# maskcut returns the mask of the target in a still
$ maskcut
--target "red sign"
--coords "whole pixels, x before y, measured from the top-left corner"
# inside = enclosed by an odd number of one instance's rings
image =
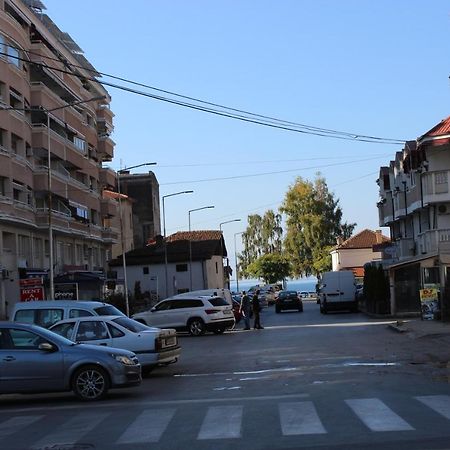
[[[20,291],[20,301],[27,302],[27,301],[42,300],[44,299],[44,292],[43,287],[35,287],[31,288],[21,288]]]
[[[20,279],[19,282],[19,283],[21,287],[30,286],[41,286],[42,284],[42,278],[40,277],[37,277],[33,278]]]

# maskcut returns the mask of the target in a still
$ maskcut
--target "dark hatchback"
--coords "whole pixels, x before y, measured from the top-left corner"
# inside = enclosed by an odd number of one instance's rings
[[[290,291],[284,290],[286,291],[280,291],[276,300],[275,309],[276,313],[279,313],[284,310],[296,310],[303,313],[303,304],[301,299],[298,295],[297,291]]]

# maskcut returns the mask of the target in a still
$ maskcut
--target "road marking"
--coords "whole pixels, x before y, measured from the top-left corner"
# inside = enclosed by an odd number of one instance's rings
[[[91,431],[101,422],[107,418],[112,413],[105,413],[101,414],[97,413],[88,413],[84,412],[77,415],[60,426],[58,426],[54,432],[47,435],[36,443],[34,444],[32,448],[50,447],[60,443],[69,444],[74,444]]]
[[[373,431],[407,431],[414,430],[414,428],[395,413],[379,399],[373,398],[367,399],[350,399],[345,401],[364,424]]]
[[[450,419],[450,396],[446,395],[435,395],[431,396],[423,396],[415,397],[416,399],[432,409],[436,412],[448,419]]]
[[[309,402],[302,402],[280,403],[279,408],[281,426],[283,435],[323,434],[327,433],[322,423],[312,402],[308,401]]]
[[[0,424],[0,439],[13,434],[19,431],[23,428],[27,427],[33,423],[44,417],[45,416],[41,415],[37,416],[24,416],[14,417]]]
[[[146,407],[166,405],[183,405],[209,403],[223,403],[241,401],[259,401],[295,399],[305,398],[309,398],[311,394],[303,393],[301,394],[269,395],[265,396],[253,396],[234,398],[228,397],[193,399],[167,400],[135,401],[130,401],[126,403],[127,407]],[[47,405],[34,407],[22,408],[12,408],[8,409],[4,408],[0,410],[0,415],[4,413],[8,414],[15,413],[37,411],[45,410],[45,412],[49,412],[63,410],[80,410],[84,408],[78,404],[59,406],[51,406]],[[110,401],[96,404],[89,404],[89,410],[106,408],[109,410],[115,408],[123,408],[124,402],[119,402]]]
[[[209,407],[206,415],[198,435],[197,439],[201,440],[212,439],[222,439],[237,438],[241,437],[241,428],[243,409],[243,405],[230,406],[217,406]]]
[[[145,443],[147,442],[152,443],[158,442],[164,432],[175,414],[176,409],[171,408],[169,409],[164,409],[146,410],[139,415],[131,425],[127,427],[126,431],[119,438],[116,443],[118,444]]]

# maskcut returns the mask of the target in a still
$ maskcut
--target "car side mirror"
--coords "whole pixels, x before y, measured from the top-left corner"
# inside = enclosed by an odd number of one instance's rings
[[[154,308],[153,306],[150,311],[151,312],[155,312],[156,310],[155,306]]]
[[[44,343],[39,344],[38,349],[42,351],[48,352],[52,352],[56,351],[56,347],[52,344],[48,342],[44,342]]]

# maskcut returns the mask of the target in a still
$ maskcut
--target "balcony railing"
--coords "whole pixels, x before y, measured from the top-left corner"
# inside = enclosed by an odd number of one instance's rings
[[[429,230],[419,234],[418,236],[419,242],[419,249],[420,253],[425,254],[430,253],[441,252],[450,253],[450,229],[442,229],[438,230]]]

